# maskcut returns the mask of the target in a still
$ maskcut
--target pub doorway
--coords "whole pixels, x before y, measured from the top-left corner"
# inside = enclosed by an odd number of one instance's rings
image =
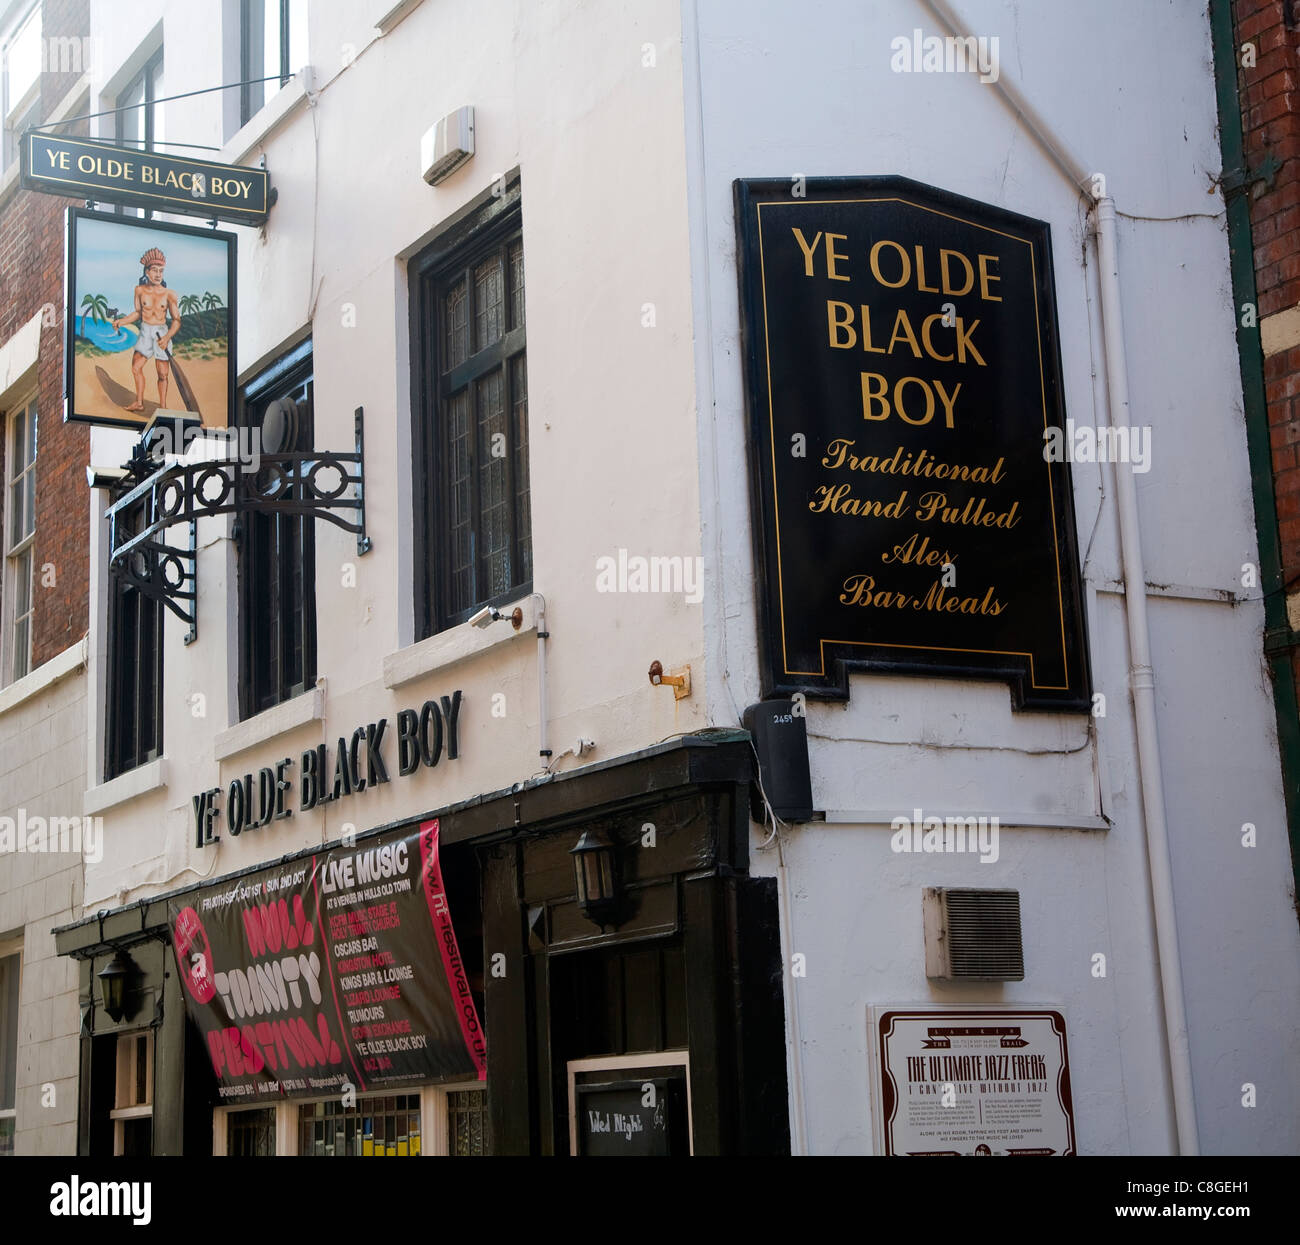
[[[679,938],[632,946],[591,949],[547,956],[549,985],[552,1147],[555,1154],[690,1153],[690,1113],[686,958]]]

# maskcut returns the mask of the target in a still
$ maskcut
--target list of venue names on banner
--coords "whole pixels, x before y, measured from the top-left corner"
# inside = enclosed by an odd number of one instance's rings
[[[189,1012],[203,1034],[223,1103],[247,1104],[344,1091],[350,1084],[359,1092],[451,1076],[484,1077],[486,1066],[482,1029],[453,928],[438,856],[439,822],[432,821],[413,834],[336,849],[281,864],[169,902],[169,921]]]
[[[1008,680],[1017,707],[1083,710],[1090,698],[1069,465],[1045,457],[1045,433],[1064,424],[1049,229],[1045,223],[899,178],[737,181],[736,198],[764,694],[844,698],[851,668]]]

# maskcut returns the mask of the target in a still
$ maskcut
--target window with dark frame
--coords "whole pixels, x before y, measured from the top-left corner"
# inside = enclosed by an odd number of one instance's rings
[[[486,605],[498,605],[532,590],[532,560],[529,483],[524,274],[518,183],[504,196],[498,196],[414,261],[412,325],[416,338],[413,405],[416,421],[416,501],[420,517],[416,556],[417,625],[421,638],[458,624]]]
[[[163,68],[163,53],[160,48],[119,93],[116,102],[116,131],[118,144],[146,151],[153,151],[162,138],[161,110],[157,103],[160,94]],[[116,210],[117,214],[152,219],[153,210],[126,207],[119,205]]]
[[[307,0],[241,0],[241,103],[240,124],[245,124],[263,107],[271,95],[289,82],[293,75],[307,63]]]
[[[163,604],[150,599],[124,577],[109,574],[107,693],[107,733],[105,755],[105,780],[109,780],[162,755]],[[119,541],[126,541],[150,522],[152,496],[146,495],[119,517]],[[138,553],[134,561],[138,574],[148,570],[148,559]]]
[[[276,1152],[276,1112],[275,1107],[230,1111],[227,1120],[227,1157],[257,1157],[274,1156]]]
[[[239,554],[240,716],[243,720],[308,690],[316,681],[315,541],[313,521],[309,517],[248,512],[241,515],[236,528]],[[294,439],[284,452],[307,453],[314,442],[312,344],[308,339],[242,389],[239,418],[242,426],[259,429],[268,406],[277,401],[292,403]],[[275,469],[264,465],[257,473],[240,474],[244,486],[261,492],[278,487]],[[284,493],[287,500],[293,500],[293,486]]]

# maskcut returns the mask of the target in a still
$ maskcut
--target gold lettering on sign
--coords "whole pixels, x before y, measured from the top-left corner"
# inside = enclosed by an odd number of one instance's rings
[[[1012,528],[1020,522],[1021,516],[1017,513],[1019,501],[1013,501],[1009,510],[999,513],[987,508],[984,497],[969,497],[959,509],[957,505],[948,506],[947,494],[933,490],[922,495],[917,505],[917,518],[919,522],[937,521],[964,526]]]
[[[906,427],[928,429],[928,443],[955,429],[957,404],[963,392],[979,418],[997,418],[990,379],[973,370],[988,368],[993,333],[1004,326],[982,329],[983,320],[1000,313],[974,303],[1003,303],[999,255],[917,242],[914,235],[897,238],[792,228],[804,277],[853,283],[843,298],[825,298],[825,348],[851,376],[857,353],[895,357],[898,366],[877,372],[884,363],[871,359],[859,373],[862,442],[868,447],[890,435],[873,425],[892,427],[901,439]],[[873,524],[872,571],[859,569],[841,579],[838,601],[845,606],[886,611],[908,610],[976,619],[997,617],[1011,607],[979,572],[984,549],[1021,523],[1020,497],[992,491],[1008,484],[1007,458],[1000,456],[983,461],[946,460],[923,447],[902,445],[859,453],[859,437],[835,435],[827,441],[820,462],[824,476],[804,496],[809,513]],[[893,477],[895,483],[878,490],[868,483],[861,493],[850,472]],[[904,308],[892,292],[906,289],[929,296]],[[821,336],[816,294],[806,305],[818,322],[808,328]],[[900,479],[921,481],[915,497]],[[857,401],[841,416],[856,422]]]

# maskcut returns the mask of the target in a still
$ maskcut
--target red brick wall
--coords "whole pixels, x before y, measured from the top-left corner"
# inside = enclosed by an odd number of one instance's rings
[[[64,210],[74,201],[20,190],[0,207],[0,345],[43,308],[52,308],[52,322],[42,327],[38,368],[38,443],[36,465],[35,563],[32,668],[37,667],[80,639],[88,627],[88,541],[89,501],[86,475],[89,441],[87,425],[63,423],[63,308]],[[42,14],[42,37],[79,36],[89,33],[87,0],[46,0]],[[41,112],[45,118],[60,104],[77,79],[77,73],[42,73]],[[64,127],[62,134],[86,133],[84,124]],[[42,579],[53,577],[52,586],[42,586]],[[0,450],[1,465],[7,446]]]
[[[1235,0],[1233,8],[1246,165],[1254,179],[1248,186],[1259,320],[1298,306],[1300,298],[1300,31],[1286,28],[1283,0]],[[1264,356],[1264,374],[1283,577],[1289,596],[1300,589],[1300,344]],[[1296,688],[1300,695],[1300,651],[1292,650],[1291,661]],[[1255,65],[1241,64],[1246,43],[1254,44]],[[1300,0],[1291,4],[1294,20],[1300,21]],[[1272,183],[1259,175],[1271,169]]]

